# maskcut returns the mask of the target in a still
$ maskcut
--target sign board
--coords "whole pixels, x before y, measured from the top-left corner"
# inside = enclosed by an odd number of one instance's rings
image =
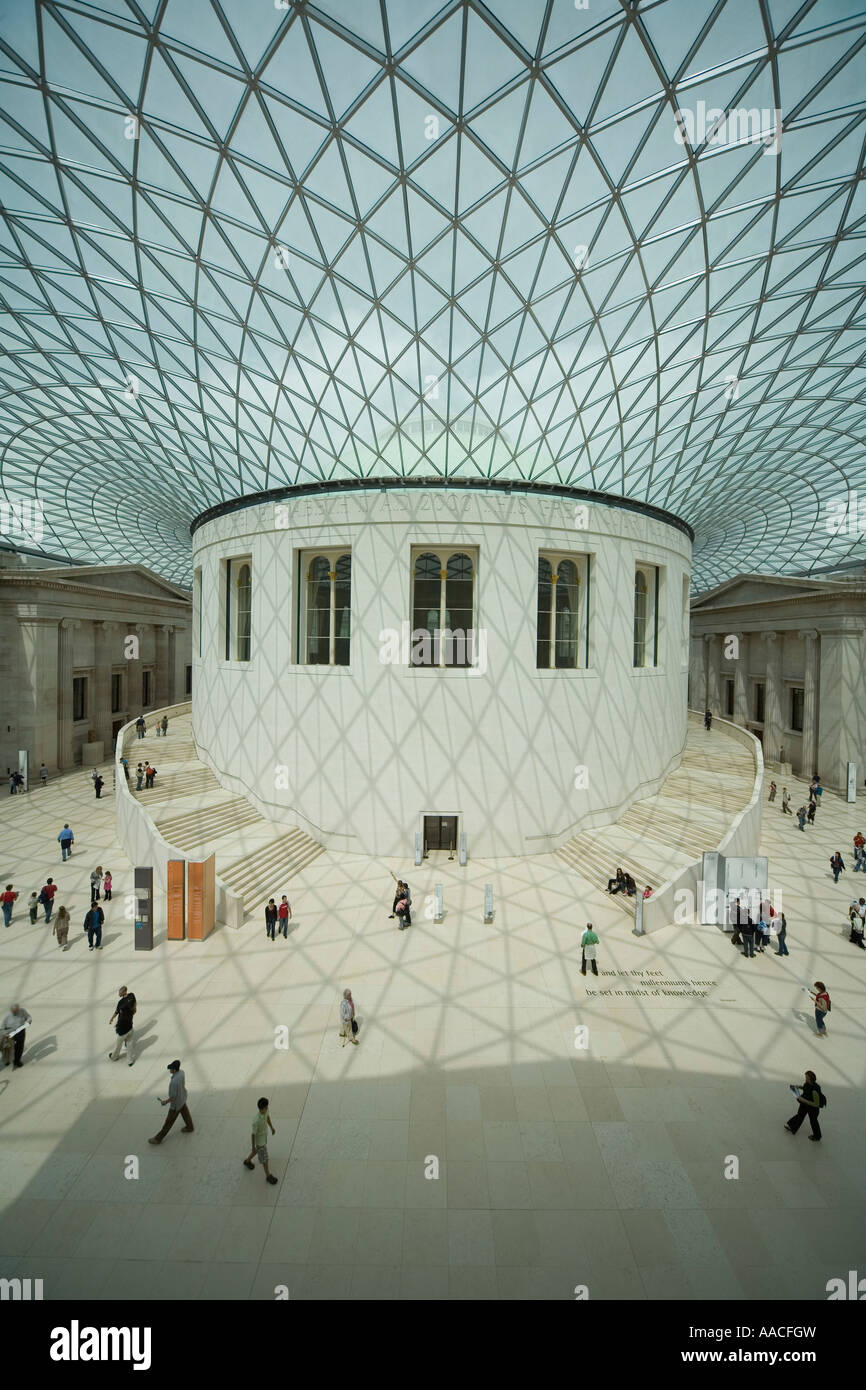
[[[211,855],[206,861],[189,861],[188,866],[188,926],[187,939],[192,940],[205,940],[215,926],[215,854]]]
[[[166,896],[167,914],[167,940],[183,940],[185,935],[185,880],[186,860],[169,860],[167,864]]]
[[[151,950],[153,946],[153,868],[137,866],[134,871],[134,886],[136,903],[135,916],[135,929],[134,950]]]

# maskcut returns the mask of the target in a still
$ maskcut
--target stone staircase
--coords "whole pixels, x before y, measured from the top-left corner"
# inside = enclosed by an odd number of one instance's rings
[[[149,731],[143,740],[134,740],[126,750],[131,776],[130,789],[134,797],[144,803],[162,837],[189,858],[203,858],[214,852],[217,877],[242,899],[244,916],[249,916],[272,896],[291,895],[293,879],[324,852],[324,847],[300,829],[264,818],[245,797],[225,791],[211,771],[199,761],[192,737],[189,714],[173,717],[166,740]],[[149,758],[158,771],[155,787],[135,792],[135,766]]]
[[[718,726],[709,734],[690,720],[682,762],[655,795],[636,802],[615,822],[580,833],[556,850],[557,856],[599,893],[634,918],[636,901],[621,894],[606,896],[607,883],[619,865],[634,877],[639,895],[647,884],[657,889],[708,850],[717,848],[736,814],[748,804],[753,790],[755,771],[752,753]]]

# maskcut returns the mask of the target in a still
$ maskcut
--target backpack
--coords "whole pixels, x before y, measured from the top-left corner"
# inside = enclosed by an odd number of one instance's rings
[[[816,1086],[819,1094],[819,1109],[827,1107],[827,1099],[821,1088]]]

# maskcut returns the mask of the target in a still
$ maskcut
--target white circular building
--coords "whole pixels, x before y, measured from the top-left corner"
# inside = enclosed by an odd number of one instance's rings
[[[685,741],[691,530],[680,519],[640,502],[565,487],[490,480],[391,478],[338,481],[242,497],[202,513],[192,524],[194,556],[193,728],[200,754],[224,786],[249,796],[264,814],[293,821],[327,847],[409,859],[420,834],[424,853],[456,850],[463,835],[470,856],[525,855],[554,849],[582,827],[612,820],[633,800],[652,793],[676,764]]]

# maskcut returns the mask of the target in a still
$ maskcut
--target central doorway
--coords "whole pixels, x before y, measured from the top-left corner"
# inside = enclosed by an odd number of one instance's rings
[[[424,815],[423,820],[423,856],[426,858],[431,850],[448,850],[450,858],[456,853],[458,817],[454,815],[447,816],[433,815]]]

